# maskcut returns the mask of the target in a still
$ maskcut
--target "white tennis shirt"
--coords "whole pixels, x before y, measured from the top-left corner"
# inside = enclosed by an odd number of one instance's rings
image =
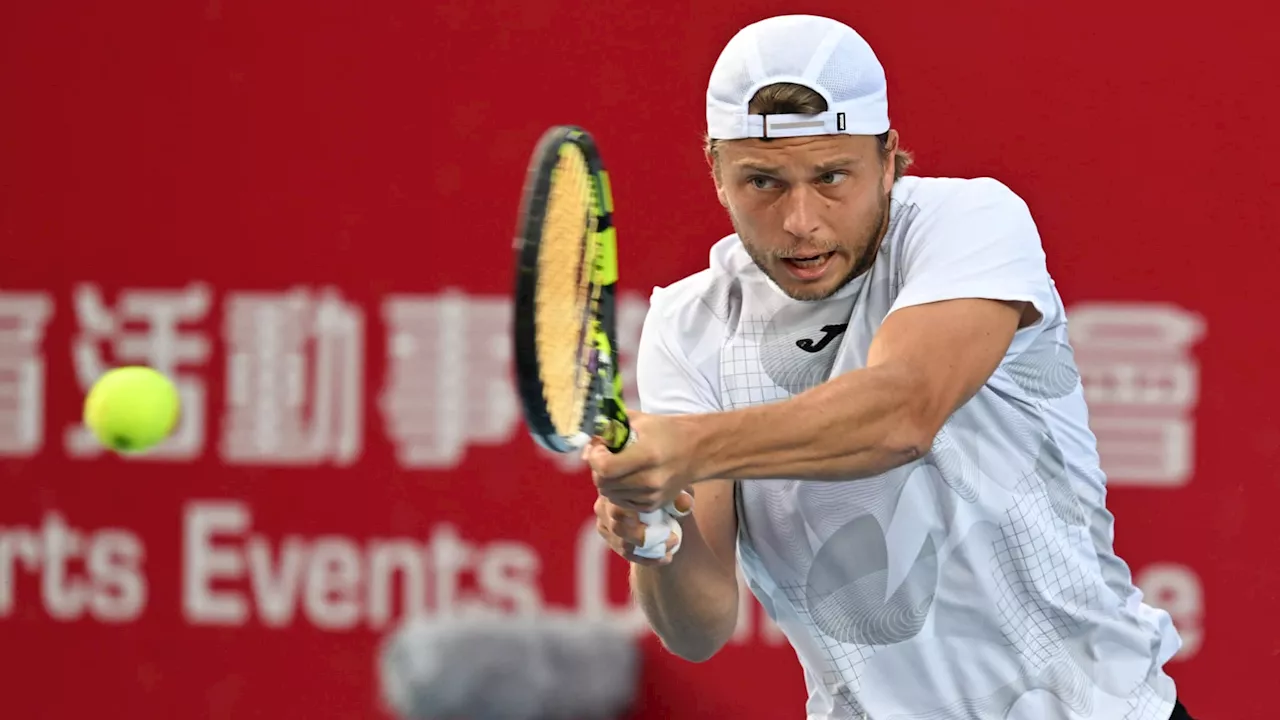
[[[805,670],[808,720],[858,718],[881,720],[1168,720],[1176,689],[1161,667],[1181,645],[1168,614],[1145,605],[1125,563],[1113,551],[1113,517],[1105,508],[1105,486],[1060,299],[1047,269],[1039,235],[1025,202],[994,179],[901,178],[892,192],[890,225],[872,269],[826,301],[792,301],[757,268],[733,234],[712,247],[709,268],[653,293],[640,344],[637,377],[642,411],[659,414],[729,410],[783,399],[865,364],[870,343],[886,315],[904,307],[962,297],[1032,302],[1043,318],[1017,333],[1001,365],[980,392],[947,421],[926,457],[882,475],[848,482],[759,480],[737,482],[738,561],[750,589],[792,643]]]

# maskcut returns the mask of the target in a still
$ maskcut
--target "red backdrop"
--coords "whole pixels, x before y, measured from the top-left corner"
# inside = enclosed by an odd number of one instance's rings
[[[709,244],[727,230],[699,151],[704,83],[718,50],[740,25],[779,11],[828,13],[862,29],[889,69],[892,115],[925,174],[998,176],[1030,201],[1067,303],[1111,481],[1119,548],[1152,600],[1171,609],[1188,642],[1171,669],[1191,707],[1209,718],[1264,718],[1279,673],[1274,519],[1280,439],[1270,306],[1277,257],[1275,83],[1280,57],[1261,1],[1229,0],[1204,8],[1152,2],[1028,2],[806,3],[799,7],[749,0],[714,10],[668,3],[476,2],[100,2],[0,5],[0,244],[0,715],[17,718],[377,718],[374,658],[379,639],[409,607],[440,614],[481,607],[528,613],[550,606],[635,621],[625,604],[624,569],[595,543],[588,523],[593,492],[584,474],[535,450],[520,426],[508,372],[509,247],[526,156],[547,124],[577,122],[596,132],[615,177],[627,332],[634,337],[649,289],[703,267]],[[793,654],[752,608],[735,644],[706,665],[678,663],[650,645],[643,717],[799,717],[804,690]],[[176,373],[188,407],[181,433],[152,458],[128,461],[98,453],[76,427],[85,384],[106,366],[141,361]]]

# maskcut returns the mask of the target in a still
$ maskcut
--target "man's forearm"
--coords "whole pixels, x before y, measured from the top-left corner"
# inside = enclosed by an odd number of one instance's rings
[[[726,478],[736,480],[787,478],[819,480],[842,480],[872,476],[913,461],[929,450],[933,434],[919,422],[922,401],[908,374],[893,368],[872,368],[849,372],[785,401],[732,411],[687,417],[690,433],[697,438],[700,450],[696,479]]]
[[[708,659],[722,647],[732,634],[737,623],[738,587],[736,575],[727,571],[703,539],[692,522],[686,522],[683,544],[669,565],[658,567],[632,565],[631,584],[633,593],[655,632],[669,650],[687,660],[698,662]]]

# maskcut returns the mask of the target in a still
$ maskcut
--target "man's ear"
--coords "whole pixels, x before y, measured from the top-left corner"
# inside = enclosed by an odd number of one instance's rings
[[[727,209],[728,205],[727,198],[721,179],[719,165],[715,154],[708,144],[704,154],[709,166],[714,184],[718,200],[721,205]]]
[[[891,191],[895,182],[896,170],[896,153],[898,149],[900,140],[898,131],[894,129],[890,129],[887,134],[884,150],[884,155],[883,162],[885,163],[884,182],[885,187],[884,190],[887,193]]]

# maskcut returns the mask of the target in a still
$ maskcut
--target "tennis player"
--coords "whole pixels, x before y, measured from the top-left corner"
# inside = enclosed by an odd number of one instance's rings
[[[655,632],[671,651],[694,662],[709,659],[728,641],[738,619],[737,569],[797,651],[809,689],[808,719],[1044,720],[1188,718],[1163,667],[1181,645],[1169,615],[1146,604],[1112,545],[1113,521],[1066,323],[1031,212],[1017,194],[996,180],[911,177],[888,115],[884,71],[869,45],[848,26],[822,17],[785,15],[747,26],[727,44],[712,71],[706,98],[708,152],[718,196],[737,231],[711,247],[709,268],[654,292],[639,348],[637,443],[616,455],[597,444],[584,451],[597,481],[599,531],[632,565],[631,585]],[[685,505],[696,496],[693,512],[665,542],[672,551],[659,561],[635,556],[646,535],[635,514],[675,500]]]

